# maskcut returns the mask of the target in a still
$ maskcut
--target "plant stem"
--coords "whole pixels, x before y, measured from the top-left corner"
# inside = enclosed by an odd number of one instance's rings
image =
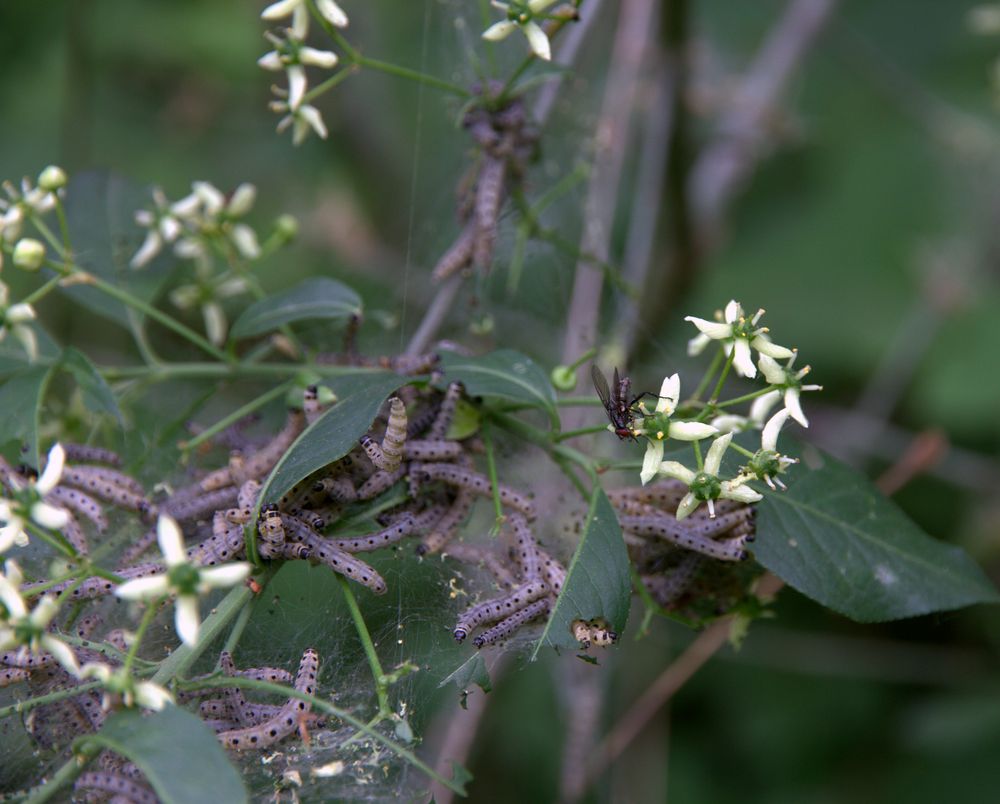
[[[180,443],[180,447],[183,452],[188,452],[258,409],[274,399],[282,396],[293,384],[292,380],[279,385],[267,392],[258,396],[189,440]]]
[[[391,716],[392,712],[388,699],[388,688],[383,670],[366,624],[355,597],[347,579],[338,573],[336,577],[340,586],[365,653],[374,679],[379,709],[376,720],[380,720]]]
[[[380,373],[383,369],[331,365],[314,363],[252,363],[242,361],[223,364],[207,362],[185,362],[163,363],[152,366],[131,366],[109,367],[101,369],[102,376],[108,380],[146,378],[156,381],[185,378],[236,378],[259,377],[290,377],[307,371],[328,377],[367,373]]]
[[[24,804],[41,804],[48,801],[65,787],[70,786],[73,782],[83,771],[88,763],[96,756],[100,749],[96,746],[84,746],[74,752],[74,756],[60,767],[44,784],[29,793]]]
[[[560,432],[554,436],[553,441],[559,442],[580,436],[605,432],[608,430],[608,425],[602,424],[600,425],[594,425],[573,430]]]
[[[126,674],[130,673],[133,664],[144,635],[155,616],[163,599],[160,599],[152,602],[147,606],[125,658],[123,666]]]
[[[46,282],[23,299],[22,302],[27,304],[34,305],[40,301],[59,285],[58,284],[61,280],[61,276],[55,276],[46,281]]]

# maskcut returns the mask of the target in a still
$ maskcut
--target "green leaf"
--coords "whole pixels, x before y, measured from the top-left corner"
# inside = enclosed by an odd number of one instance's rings
[[[568,569],[565,583],[543,632],[532,654],[533,661],[544,646],[577,649],[579,644],[570,631],[573,620],[603,618],[619,634],[623,633],[628,618],[631,596],[630,563],[616,514],[602,489],[596,488],[592,497],[584,531]]]
[[[559,419],[555,405],[555,393],[546,372],[526,356],[516,351],[503,349],[478,357],[469,357],[446,351],[441,353],[441,365],[447,382],[459,381],[463,384],[468,395],[489,398],[497,398],[541,408],[549,415],[554,427],[558,427]]]
[[[175,260],[168,246],[159,257],[141,269],[131,269],[129,262],[144,240],[145,231],[134,222],[134,212],[138,209],[152,207],[153,202],[149,191],[111,173],[94,171],[74,175],[67,189],[66,213],[77,264],[91,273],[126,290],[143,301],[152,302],[172,272]],[[60,286],[60,290],[96,314],[128,328],[143,317],[94,287],[78,284],[69,286]]]
[[[855,620],[871,622],[903,618],[980,603],[1000,601],[1000,594],[974,561],[961,549],[930,538],[866,479],[828,455],[820,455],[820,465],[810,471],[803,462],[782,476],[789,487],[788,492],[768,494],[758,507],[757,538],[752,550],[758,562],[808,597]]]
[[[72,375],[82,393],[84,402],[87,408],[96,413],[107,413],[116,418],[119,424],[123,423],[122,415],[113,392],[91,361],[81,352],[69,346],[64,352],[60,361],[60,366]]]
[[[163,804],[216,804],[220,802],[246,802],[248,798],[240,775],[231,764],[215,736],[197,716],[179,707],[169,705],[145,718],[136,710],[122,710],[110,716],[99,733],[82,739],[82,743],[106,748],[129,759],[141,770]]]
[[[235,322],[231,330],[231,338],[244,338],[272,331],[287,323],[308,319],[338,320],[361,314],[363,302],[353,289],[335,280],[328,278],[314,278],[305,281],[290,290],[257,302],[244,311]]]
[[[26,448],[21,458],[38,468],[38,443],[39,413],[47,385],[51,375],[51,367],[35,366],[11,376],[0,388],[0,430],[3,446],[13,441],[17,442],[17,449]]]
[[[477,652],[451,673],[438,684],[439,689],[450,683],[454,683],[458,687],[459,691],[464,693],[474,684],[480,687],[484,693],[489,693],[492,689],[491,680],[481,653]]]
[[[337,395],[338,401],[300,435],[276,466],[267,480],[259,498],[263,504],[277,501],[291,487],[317,470],[346,455],[357,443],[359,438],[366,433],[388,395],[408,381],[404,376],[386,372],[369,372],[361,374],[346,375],[332,379],[327,383]]]

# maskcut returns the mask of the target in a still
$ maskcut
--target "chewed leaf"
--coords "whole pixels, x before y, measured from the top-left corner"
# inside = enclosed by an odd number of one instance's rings
[[[492,689],[491,681],[482,654],[477,652],[440,682],[438,688],[443,687],[450,683],[454,683],[463,694],[474,684],[480,687],[484,693],[489,693]]]
[[[270,332],[285,324],[301,320],[313,319],[334,320],[345,319],[361,313],[362,301],[353,289],[335,280],[328,278],[314,278],[305,281],[290,290],[259,301],[245,310],[234,323],[231,332],[232,338],[243,338]]]
[[[358,440],[370,427],[385,399],[408,380],[403,376],[386,372],[368,372],[337,377],[327,381],[339,400],[301,434],[281,459],[267,480],[260,494],[261,503],[275,502],[295,484],[317,470],[344,456],[357,444]]]
[[[544,409],[555,424],[559,423],[555,405],[555,394],[547,374],[528,357],[516,351],[504,349],[478,357],[467,357],[451,352],[441,352],[441,365],[447,382],[458,381],[462,383],[468,396],[492,397],[526,404]]]
[[[565,583],[547,624],[532,654],[533,660],[544,646],[574,649],[580,646],[570,629],[575,620],[604,619],[617,634],[623,633],[628,617],[631,598],[631,582],[628,556],[616,515],[606,495],[599,487],[595,492],[579,544],[568,568]]]
[[[198,716],[178,707],[169,705],[160,711],[144,717],[138,710],[121,710],[110,717],[98,734],[84,738],[83,743],[104,747],[131,760],[142,772],[160,800],[168,804],[213,804],[217,802],[246,802],[248,798],[240,775],[231,764],[215,736]]]
[[[926,534],[865,478],[825,454],[818,469],[799,464],[783,476],[789,486],[788,492],[767,495],[758,507],[757,538],[752,550],[757,561],[803,594],[855,620],[869,622],[903,618],[980,603],[1000,601],[1000,593],[963,549],[937,541]]]

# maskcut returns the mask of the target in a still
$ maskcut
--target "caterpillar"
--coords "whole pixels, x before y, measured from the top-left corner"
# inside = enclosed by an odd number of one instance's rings
[[[684,548],[724,561],[744,561],[750,556],[743,548],[743,539],[738,539],[731,542],[720,542],[678,526],[676,521],[664,517],[637,517],[628,516],[620,518],[621,528],[640,535],[658,537]]]
[[[75,463],[98,463],[116,467],[121,466],[122,460],[118,454],[110,450],[104,448],[73,443],[62,443],[65,452],[66,460]]]
[[[9,667],[0,668],[0,688],[2,688],[27,680],[31,677],[31,671],[26,669]]]
[[[383,578],[369,565],[337,547],[323,538],[304,522],[296,517],[282,513],[282,518],[287,530],[291,532],[293,540],[302,544],[308,549],[310,558],[326,565],[336,572],[356,581],[369,588],[376,594],[381,595],[388,590]]]
[[[107,771],[85,771],[75,780],[74,790],[93,790],[109,794],[112,800],[131,802],[131,804],[158,804],[159,799],[150,788],[124,775]]]
[[[230,485],[240,485],[247,480],[261,478],[271,470],[305,428],[305,414],[299,410],[291,410],[281,431],[265,445],[260,448],[247,460],[237,453],[231,456],[229,466],[211,472],[200,481],[201,490],[210,491]]]
[[[665,574],[643,577],[643,584],[657,603],[665,608],[675,601],[685,592],[696,575],[705,559],[699,553],[687,553],[674,568]]]
[[[440,282],[470,265],[473,259],[473,251],[476,240],[477,229],[475,220],[469,220],[453,242],[439,259],[432,271],[432,281]]]
[[[455,535],[458,529],[468,516],[474,504],[474,495],[465,489],[460,489],[453,502],[445,514],[438,519],[429,533],[423,538],[421,543],[417,548],[417,555],[433,554],[443,549]]]
[[[145,497],[145,491],[140,483],[131,476],[113,468],[97,466],[77,465],[65,465],[61,476],[61,480],[71,485],[75,485],[87,490],[96,491],[99,484],[113,485],[129,491],[140,497]]]
[[[339,503],[349,503],[358,500],[358,491],[349,477],[341,475],[322,478],[313,484],[312,493]]]
[[[411,461],[454,461],[460,459],[464,453],[462,444],[456,441],[439,439],[437,440],[415,440],[407,441],[404,448],[404,459]]]
[[[551,590],[553,594],[559,595],[565,582],[566,574],[566,570],[561,563],[554,558],[541,548],[536,548],[542,565],[542,575]]]
[[[494,622],[512,614],[516,611],[537,600],[548,593],[548,588],[543,581],[531,581],[517,587],[508,595],[483,602],[468,609],[461,614],[453,632],[454,641],[462,642],[472,630],[483,624]]]
[[[487,476],[451,463],[425,463],[410,467],[411,474],[416,475],[418,479],[440,480],[451,485],[466,489],[480,496],[492,497],[492,486]],[[535,518],[536,510],[533,502],[524,495],[503,484],[498,484],[497,492],[502,504],[515,509],[523,514],[530,520]]]
[[[310,385],[303,391],[303,411],[307,425],[312,425],[324,412],[329,407],[321,402],[319,388],[317,385]]]
[[[587,621],[580,619],[575,620],[571,623],[570,630],[574,637],[579,642],[582,649],[586,650],[593,645],[599,647],[606,647],[616,643],[618,639],[618,634],[610,629],[603,619],[598,618]]]
[[[217,510],[229,508],[237,502],[238,488],[234,485],[230,485],[208,492],[202,492],[198,486],[192,487],[198,496],[183,495],[179,492],[159,506],[161,510],[179,522],[191,520],[198,520],[212,514]]]
[[[520,567],[522,578],[526,581],[541,579],[541,563],[538,551],[538,547],[527,521],[522,515],[515,513],[508,516],[508,521],[514,532],[516,546],[514,554],[515,560]]]
[[[221,732],[217,736],[225,747],[235,750],[244,750],[254,748],[265,748],[278,742],[293,733],[298,726],[299,718],[311,711],[311,703],[295,698],[289,700],[274,717],[255,726]],[[319,659],[315,650],[310,648],[304,652],[295,681],[294,689],[299,692],[311,695],[315,694],[315,688]]]
[[[408,469],[404,466],[401,466],[393,472],[387,472],[381,469],[370,476],[357,490],[357,499],[363,501],[371,499],[383,493],[389,489],[405,475]]]
[[[67,519],[66,523],[60,530],[67,540],[80,555],[87,555],[88,551],[88,544],[80,523],[72,513],[63,508],[67,515]]]
[[[106,530],[109,525],[101,507],[94,498],[78,490],[62,486],[55,486],[45,496],[45,501],[66,508],[85,517],[91,521],[100,533]]]
[[[412,534],[415,529],[415,521],[412,515],[406,515],[399,521],[380,531],[363,536],[333,540],[333,544],[339,549],[349,553],[372,551],[395,543]]]
[[[405,407],[401,399],[394,397],[389,400],[390,410],[382,443],[378,444],[368,435],[362,437],[360,443],[371,461],[377,468],[390,473],[399,468],[403,455],[403,451],[406,440],[407,417]]]
[[[493,644],[510,636],[523,625],[547,613],[550,606],[550,599],[542,598],[531,603],[475,637],[473,643],[477,649]]]
[[[463,388],[459,382],[453,382],[448,385],[443,397],[436,416],[425,437],[429,440],[441,440],[445,439],[454,417],[458,402],[461,397]]]
[[[477,182],[473,212],[475,223],[475,240],[473,248],[473,261],[485,270],[489,269],[492,262],[496,231],[503,196],[506,170],[506,160],[484,155]]]
[[[243,551],[245,544],[243,531],[241,526],[230,523],[222,511],[216,513],[213,522],[213,534],[207,539],[188,550],[188,557],[191,562],[200,566],[211,566],[219,563],[223,563],[237,556]]]
[[[268,559],[278,558],[283,554],[286,538],[282,515],[275,504],[270,504],[261,509],[261,514],[258,524],[258,531],[261,537],[258,548],[261,557]]]

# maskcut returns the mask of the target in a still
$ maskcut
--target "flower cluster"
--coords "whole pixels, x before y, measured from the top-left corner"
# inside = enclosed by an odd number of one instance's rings
[[[641,400],[632,411],[632,434],[648,439],[640,476],[644,485],[657,476],[672,477],[689,487],[676,512],[677,519],[686,518],[705,501],[711,517],[715,515],[714,502],[721,498],[749,504],[761,500],[761,494],[745,484],[752,480],[763,480],[773,489],[785,486],[777,476],[796,460],[778,453],[777,443],[780,430],[790,417],[806,428],[809,423],[801,407],[800,392],[822,390],[819,385],[804,385],[802,381],[810,368],[793,369],[798,352],[770,341],[766,328],[759,325],[763,309],[750,317],[745,316],[739,302],[731,301],[712,321],[692,316],[686,317],[701,333],[689,342],[688,354],[699,354],[713,341],[718,343],[727,361],[741,377],[756,378],[759,370],[768,387],[754,395],[748,417],[731,413],[716,401],[686,404],[681,402],[679,376],[674,374],[664,379],[653,412]],[[721,477],[723,455],[732,443],[734,433],[750,429],[762,429],[761,448],[753,453],[735,445],[749,460],[733,477]],[[697,451],[699,470],[695,471],[676,461],[663,461],[664,443],[667,439],[695,442],[715,436],[703,461]],[[780,400],[784,406],[767,421],[767,417]],[[753,358],[754,350],[759,354],[755,365]]]
[[[59,609],[56,599],[44,596],[30,612],[20,592],[23,576],[16,562],[9,560],[4,564],[4,572],[0,574],[0,652],[20,648],[26,656],[30,653],[37,655],[44,653],[51,655],[63,668],[74,675],[79,672],[79,666],[75,655],[69,646],[48,631],[49,626]]]
[[[491,26],[482,34],[483,38],[493,42],[504,39],[516,30],[520,30],[526,38],[533,54],[542,60],[551,60],[551,49],[548,37],[537,20],[547,18],[541,13],[555,2],[555,0],[511,0],[511,2],[503,2],[492,0],[491,5],[505,12],[507,18]]]
[[[0,268],[3,267],[4,251],[11,250],[14,265],[25,270],[36,271],[43,265],[46,253],[44,244],[36,239],[21,236],[25,222],[38,218],[54,209],[63,195],[68,180],[64,171],[56,166],[49,166],[41,172],[35,185],[27,178],[22,179],[20,189],[7,180],[1,184],[6,198],[0,197]]]
[[[220,256],[230,265],[238,260],[252,261],[261,256],[261,250],[256,231],[241,220],[252,208],[256,198],[256,189],[251,183],[240,184],[229,197],[208,182],[193,182],[191,194],[171,203],[160,188],[153,189],[153,209],[138,210],[135,216],[136,222],[147,230],[143,243],[130,262],[131,267],[140,268],[149,264],[168,245],[172,245],[175,256],[191,261],[194,267],[194,282],[176,287],[169,297],[181,309],[201,308],[209,340],[218,345],[225,341],[227,322],[220,301],[226,298],[246,292],[248,285],[246,277],[235,273],[231,267],[217,274],[215,257]]]
[[[258,60],[259,67],[272,71],[285,71],[288,83],[287,89],[275,87],[274,91],[278,98],[269,105],[272,111],[284,115],[277,126],[279,132],[292,127],[294,145],[300,144],[311,131],[325,139],[328,132],[319,111],[305,100],[308,83],[305,69],[308,65],[330,70],[338,64],[338,57],[334,52],[310,47],[305,44],[309,28],[310,12],[306,0],[280,0],[265,8],[261,14],[262,19],[272,21],[290,18],[292,24],[280,33],[267,32],[266,36],[274,48]],[[324,21],[339,28],[348,26],[348,18],[339,5],[331,0],[316,0],[315,8]]]
[[[116,595],[124,599],[137,600],[156,600],[172,595],[176,596],[175,611],[175,624],[178,635],[184,643],[192,646],[197,643],[200,624],[198,597],[211,589],[232,586],[244,580],[250,572],[250,564],[243,562],[208,568],[201,568],[191,563],[183,546],[182,534],[175,520],[166,515],[160,515],[157,525],[157,538],[166,563],[166,573],[128,581],[117,588]]]

